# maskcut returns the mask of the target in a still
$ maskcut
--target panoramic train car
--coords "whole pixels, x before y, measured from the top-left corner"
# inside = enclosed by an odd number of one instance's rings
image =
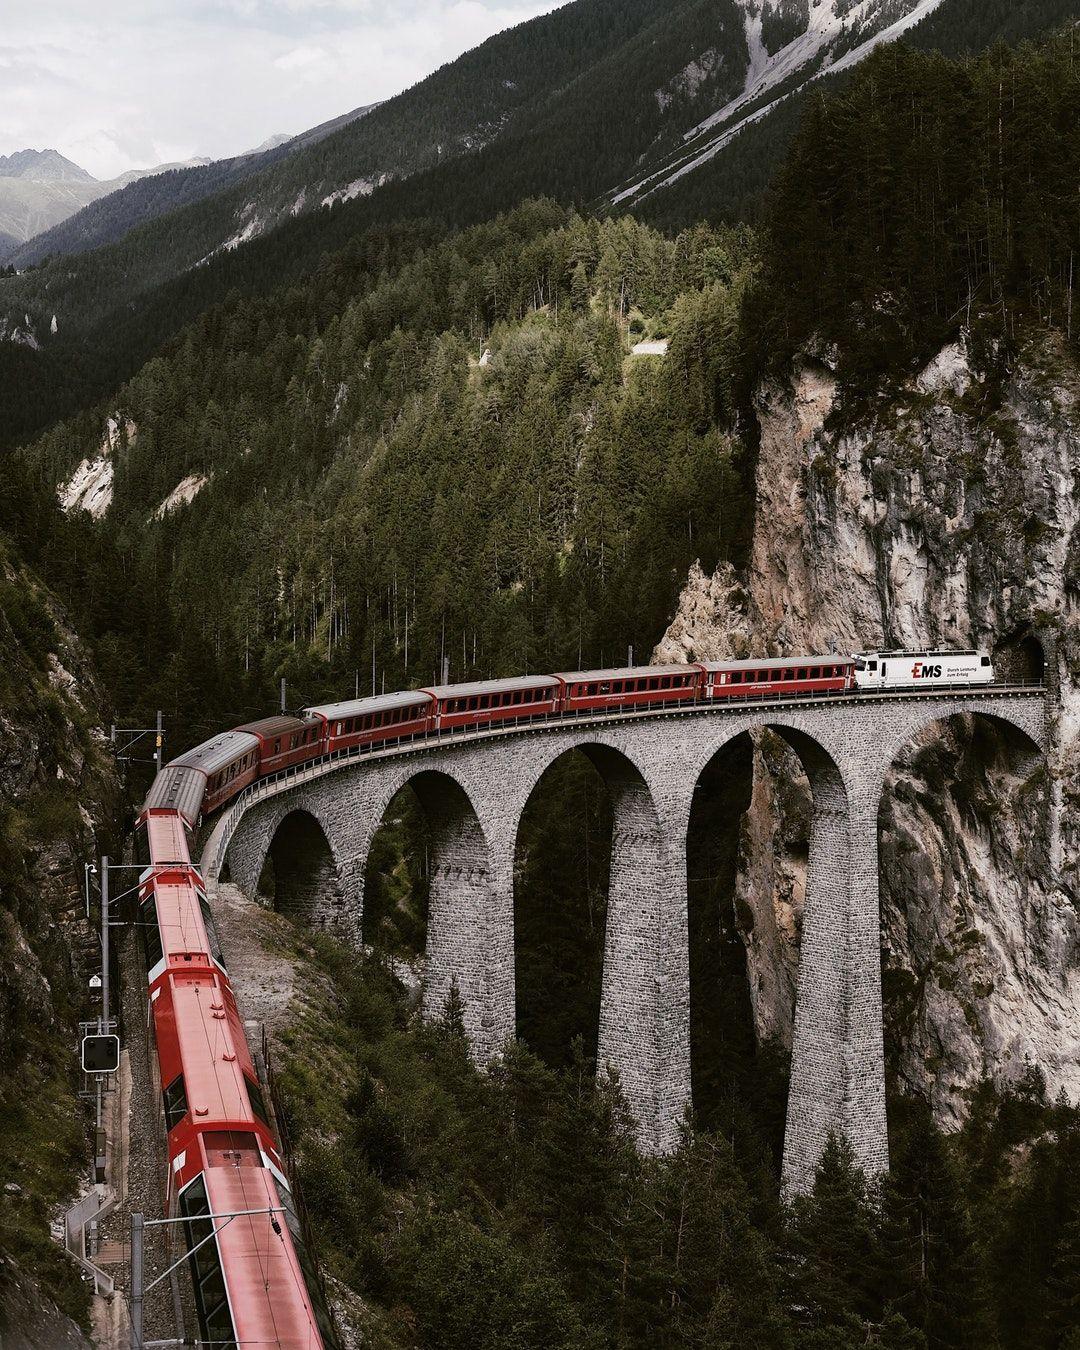
[[[557,677],[565,685],[562,703],[563,710],[568,712],[601,711],[648,706],[692,703],[697,700],[702,682],[704,668],[698,664],[674,666],[660,666],[562,673]]]
[[[322,725],[322,751],[327,753],[369,745],[391,743],[427,733],[433,708],[433,698],[425,692],[405,692],[373,697],[304,709],[306,717],[319,720]]]
[[[156,776],[144,805],[144,811],[149,812],[154,821],[173,819],[180,821],[193,831],[197,828],[200,818],[207,784],[206,775],[199,769],[188,767],[172,762],[164,767]],[[157,856],[151,849],[151,856]]]
[[[448,730],[457,727],[471,727],[480,724],[488,725],[518,719],[549,716],[559,711],[562,688],[561,680],[554,676],[529,676],[516,679],[499,680],[459,685],[439,686],[421,691],[435,700],[433,730]]]
[[[849,692],[854,686],[855,660],[834,656],[751,660],[705,664],[705,696],[708,701],[723,698],[746,698],[783,694],[824,694]]]
[[[862,653],[855,658],[855,683],[859,690],[873,690],[942,685],[983,685],[995,682],[995,674],[991,657],[984,652],[927,650]]]

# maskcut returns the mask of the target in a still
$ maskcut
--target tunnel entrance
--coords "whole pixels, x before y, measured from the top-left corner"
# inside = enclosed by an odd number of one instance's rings
[[[278,911],[298,923],[321,925],[330,914],[341,907],[342,899],[338,871],[327,839],[318,821],[309,812],[298,810],[286,815],[275,832],[268,851],[258,886],[259,893]]]
[[[550,1067],[563,1068],[572,1061],[574,1040],[580,1038],[589,1061],[595,1062],[598,1043],[614,807],[602,774],[582,751],[571,751],[556,760],[544,773],[527,802],[518,830],[514,884],[516,1034]]]
[[[1041,684],[1045,680],[1046,672],[1045,650],[1039,638],[1029,630],[1023,630],[999,642],[994,648],[992,654],[997,682],[1011,684]]]

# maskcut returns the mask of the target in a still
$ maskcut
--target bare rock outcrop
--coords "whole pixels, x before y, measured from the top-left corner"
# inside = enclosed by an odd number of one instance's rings
[[[1007,372],[977,372],[963,345],[948,346],[905,388],[871,414],[846,408],[828,365],[806,363],[789,385],[760,390],[755,532],[744,586],[727,568],[711,579],[695,570],[657,657],[675,659],[924,646],[989,647],[1002,674],[1013,680],[1046,677],[1054,693],[1054,747],[1049,768],[1026,765],[1008,737],[983,720],[950,722],[909,747],[891,768],[880,812],[882,927],[889,1065],[902,1085],[931,1097],[939,1119],[950,1124],[964,1117],[966,1092],[986,1074],[1001,1082],[1039,1064],[1050,1089],[1080,1099],[1080,854],[1076,808],[1080,795],[1080,372],[1062,347],[1045,337],[1029,345]],[[809,808],[780,783],[792,766],[765,755],[758,744],[752,803],[744,823],[736,909],[756,915],[747,946],[758,1033],[789,1042],[805,856],[788,818]],[[780,941],[759,941],[761,921],[772,922]]]

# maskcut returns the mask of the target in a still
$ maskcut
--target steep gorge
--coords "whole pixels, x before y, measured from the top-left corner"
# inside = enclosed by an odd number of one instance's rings
[[[956,720],[926,733],[889,771],[880,816],[882,931],[888,1056],[895,1084],[931,1099],[939,1122],[955,1125],[966,1113],[966,1095],[985,1075],[1003,1085],[1038,1064],[1052,1093],[1080,1094],[1080,951],[1075,803],[1080,789],[1077,580],[1080,509],[1080,383],[1075,362],[1055,339],[1033,338],[1006,370],[996,362],[979,369],[963,342],[944,348],[916,379],[869,411],[852,409],[827,361],[803,359],[790,380],[760,387],[756,401],[760,430],[754,540],[745,579],[723,567],[711,578],[693,569],[674,621],[656,652],[663,659],[932,646],[992,648],[1003,676],[1023,680],[1044,674],[1056,694],[1051,772],[1031,767],[991,724]],[[806,854],[806,800],[783,785],[794,776],[785,753],[765,737],[755,753],[753,800],[743,822],[735,907],[747,947],[757,1032],[790,1044]]]
[[[86,1001],[86,975],[99,960],[82,913],[82,865],[114,831],[121,811],[116,769],[103,743],[104,701],[85,651],[56,601],[7,543],[0,542],[0,835],[0,1342],[5,1348],[86,1346],[78,1324],[86,1325],[87,1298],[77,1270],[51,1236],[87,1167],[89,1118],[76,1096],[75,1050],[78,1018],[93,1015]]]

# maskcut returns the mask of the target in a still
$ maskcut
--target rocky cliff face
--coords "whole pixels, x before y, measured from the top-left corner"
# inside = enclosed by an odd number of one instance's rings
[[[748,576],[691,574],[675,620],[656,653],[667,661],[743,654],[748,649],[773,654],[937,645],[992,647],[1000,672],[1015,679],[1046,675],[1055,692],[1055,747],[1049,769],[1025,767],[1013,741],[983,719],[951,721],[910,746],[889,772],[880,815],[882,924],[887,1054],[900,1084],[931,1097],[940,1120],[955,1123],[965,1112],[965,1092],[984,1075],[1007,1080],[1037,1062],[1050,1087],[1080,1098],[1080,921],[1076,805],[1080,792],[1080,627],[1077,590],[1080,579],[1080,374],[1064,351],[1045,340],[1030,345],[1005,376],[976,373],[963,346],[948,347],[886,407],[858,418],[845,408],[827,364],[803,365],[789,386],[761,390],[756,525]],[[787,752],[763,742],[756,749],[753,802],[744,822],[738,897],[754,916],[748,951],[757,1030],[790,1043],[805,862],[805,801],[784,784],[799,778]]]
[[[95,855],[95,845],[118,820],[120,795],[114,767],[104,748],[102,699],[88,668],[87,657],[52,598],[0,543],[0,882],[0,1344],[24,1347],[53,1347],[86,1344],[75,1323],[85,1315],[86,1296],[78,1270],[51,1239],[49,1231],[88,1165],[88,1118],[76,1098],[76,1022],[85,1015],[86,973],[98,956],[83,916],[82,863]]]

